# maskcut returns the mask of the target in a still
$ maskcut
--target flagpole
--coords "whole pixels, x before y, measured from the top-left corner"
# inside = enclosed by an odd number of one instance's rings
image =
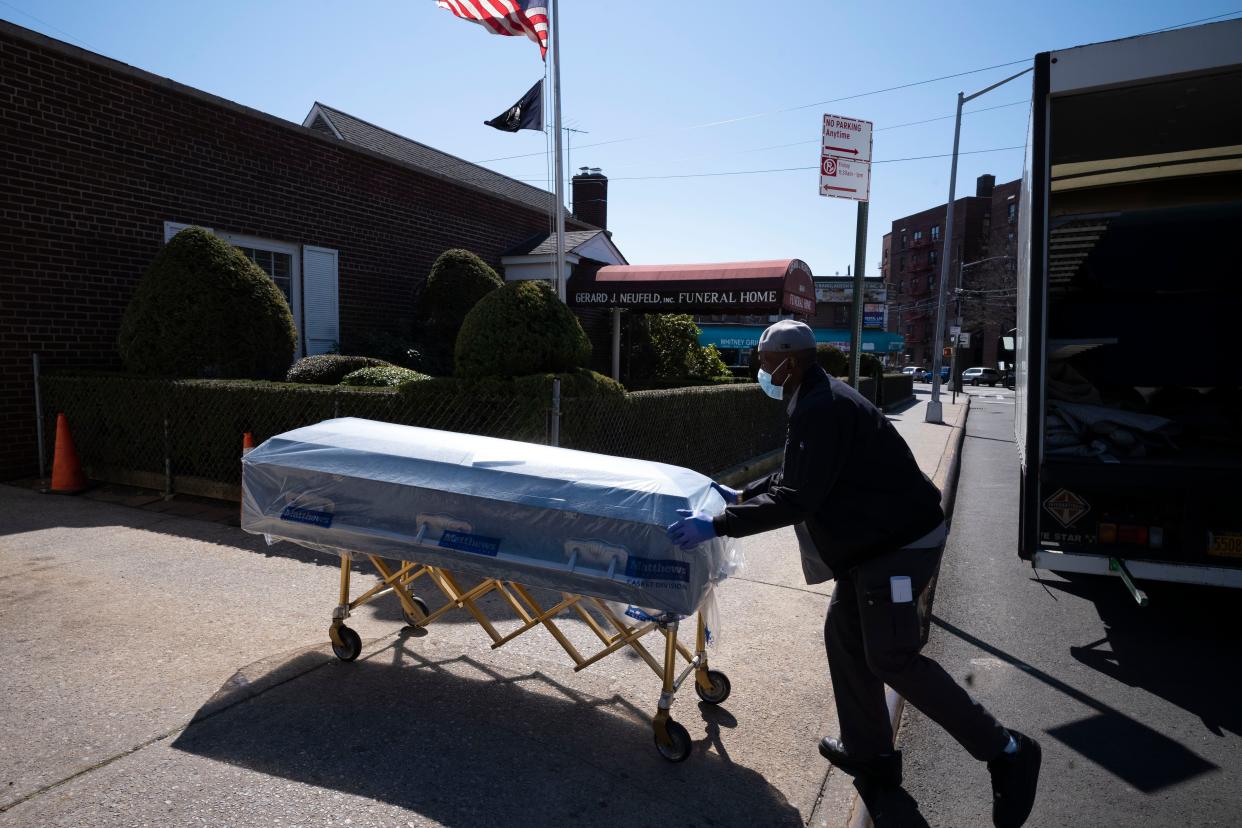
[[[550,23],[553,90],[553,125],[555,162],[556,238],[555,271],[558,298],[564,303],[566,299],[564,215],[564,175],[562,155],[561,100],[560,57],[559,46],[559,17],[557,0],[551,0],[550,6],[551,18]]]

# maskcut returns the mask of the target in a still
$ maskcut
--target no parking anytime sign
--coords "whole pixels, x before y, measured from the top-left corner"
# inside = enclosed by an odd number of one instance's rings
[[[823,120],[822,146],[820,170],[820,195],[860,201],[869,201],[869,193],[873,122],[841,116],[825,114]]]

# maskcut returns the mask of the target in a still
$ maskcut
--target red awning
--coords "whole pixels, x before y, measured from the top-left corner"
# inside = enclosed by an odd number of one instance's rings
[[[575,274],[567,285],[567,301],[572,308],[618,307],[651,312],[684,313],[752,313],[813,315],[815,308],[815,292],[810,269],[803,261],[796,259],[685,265],[608,265],[593,273]]]

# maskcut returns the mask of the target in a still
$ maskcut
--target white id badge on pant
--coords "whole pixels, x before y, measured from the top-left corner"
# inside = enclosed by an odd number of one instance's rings
[[[890,587],[891,601],[894,603],[908,603],[913,601],[911,581],[909,576],[892,576],[890,579]]]

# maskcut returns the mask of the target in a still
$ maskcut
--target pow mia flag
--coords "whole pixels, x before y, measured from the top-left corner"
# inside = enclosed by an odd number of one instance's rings
[[[502,131],[515,132],[524,129],[543,131],[542,100],[542,91],[543,81],[541,80],[534,84],[528,92],[516,103],[502,114],[483,123]]]

